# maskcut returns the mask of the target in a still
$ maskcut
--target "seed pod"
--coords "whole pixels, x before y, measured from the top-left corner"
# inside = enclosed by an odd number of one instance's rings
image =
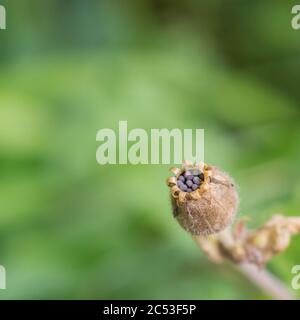
[[[184,229],[193,235],[210,235],[222,231],[232,223],[236,214],[238,206],[238,195],[233,181],[228,175],[221,171],[217,167],[204,164],[197,164],[185,163],[181,169],[172,167],[171,171],[176,175],[167,179],[167,183],[170,188],[171,201],[173,210],[173,215]],[[188,173],[201,171],[196,177],[199,177],[200,181],[199,187],[191,192],[185,192],[177,186],[177,180],[180,175],[184,175],[188,170]]]

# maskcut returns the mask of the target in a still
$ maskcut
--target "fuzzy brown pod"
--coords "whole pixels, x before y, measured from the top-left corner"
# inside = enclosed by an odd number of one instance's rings
[[[205,236],[217,233],[223,230],[232,223],[236,214],[238,206],[238,195],[233,180],[226,174],[216,167],[202,163],[196,164],[185,162],[181,168],[172,168],[171,171],[175,176],[171,177],[167,180],[167,184],[170,188],[170,192],[173,214],[181,226],[192,235],[200,235]],[[200,172],[201,181],[197,189],[185,192],[186,187],[180,183],[180,178],[190,172],[195,170]]]

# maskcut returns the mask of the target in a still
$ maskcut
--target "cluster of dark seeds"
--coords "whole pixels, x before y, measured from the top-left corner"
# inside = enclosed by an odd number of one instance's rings
[[[180,189],[181,190],[185,192],[190,192],[194,191],[199,188],[199,187],[204,180],[204,176],[203,173],[196,169],[192,169],[183,173],[178,177],[177,181],[177,185]]]

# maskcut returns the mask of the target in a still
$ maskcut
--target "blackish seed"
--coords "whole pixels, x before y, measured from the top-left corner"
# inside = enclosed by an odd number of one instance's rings
[[[186,183],[187,186],[190,187],[194,184],[193,183],[192,180],[188,180]]]
[[[187,187],[187,186],[183,184],[181,187],[181,190],[186,192],[188,188]]]
[[[186,192],[192,192],[193,190],[191,188],[187,188]]]
[[[186,171],[184,174],[185,179],[186,178],[191,175],[190,171]]]
[[[200,185],[200,178],[198,177],[194,177],[193,180],[194,184]]]
[[[194,190],[198,189],[199,185],[195,184],[192,185],[192,190]]]
[[[178,180],[184,182],[185,182],[185,179],[183,175],[182,175],[180,176],[179,176]]]
[[[204,180],[204,174],[202,172],[199,176],[200,179],[203,180]]]
[[[177,184],[179,189],[183,191],[187,188],[187,186],[181,182],[178,184]]]
[[[192,175],[190,175],[186,177],[186,180],[191,180],[195,177]]]

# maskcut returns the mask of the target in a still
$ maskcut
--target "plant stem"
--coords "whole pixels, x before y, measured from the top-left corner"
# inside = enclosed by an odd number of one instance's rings
[[[244,274],[248,279],[263,291],[271,297],[277,300],[294,300],[295,298],[294,296],[282,281],[275,276],[266,269],[260,269],[256,266],[249,263],[246,262],[242,263],[233,265],[238,269],[240,273]]]
[[[233,238],[228,230],[217,236],[209,238],[204,238],[200,236],[195,236],[193,237],[198,246],[203,250],[205,254],[209,256],[212,261],[216,263],[221,263],[225,260],[230,262],[234,267],[237,270],[242,274],[249,280],[269,296],[277,300],[294,300],[295,298],[292,293],[281,280],[267,270],[259,268],[255,265],[248,262],[235,262],[229,259],[220,252],[216,241],[222,242],[222,245],[227,247],[229,251],[232,244]]]

